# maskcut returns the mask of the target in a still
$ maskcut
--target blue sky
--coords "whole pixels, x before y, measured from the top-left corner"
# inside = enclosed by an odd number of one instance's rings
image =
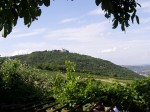
[[[103,12],[100,7],[96,7],[94,0],[78,0],[74,0],[73,2],[69,0],[56,0],[51,2],[51,6],[47,8],[48,7],[42,7],[42,15],[37,19],[39,20],[33,22],[30,28],[28,28],[23,24],[23,20],[19,19],[18,23],[11,34],[6,38],[0,37],[0,56],[9,56],[30,53],[34,51],[40,51],[47,50],[60,49],[64,48],[72,52],[89,55],[95,57],[103,59],[108,60],[116,64],[123,65],[133,65],[146,64],[150,64],[150,5],[150,1],[146,0],[140,0],[138,1],[143,7],[138,9],[138,14],[140,18],[140,26],[136,22],[126,29],[126,32],[122,32],[119,26],[116,30],[112,29],[112,24],[111,19],[106,19]]]

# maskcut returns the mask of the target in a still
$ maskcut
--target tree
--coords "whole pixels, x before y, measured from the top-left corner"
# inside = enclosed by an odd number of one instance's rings
[[[7,37],[7,35],[11,33],[13,27],[15,27],[19,18],[23,18],[24,20],[24,25],[27,25],[29,28],[33,21],[37,20],[37,17],[40,16],[42,11],[41,10],[40,6],[44,5],[48,7],[49,5],[50,7],[50,0],[1,0],[0,3],[0,31],[2,31],[2,35],[3,37]],[[111,28],[115,29],[118,25],[119,24],[121,24],[121,27],[122,31],[125,31],[125,27],[127,27],[129,26],[129,22],[131,19],[133,24],[134,19],[135,17],[137,22],[139,25],[139,19],[137,15],[136,14],[136,10],[138,5],[141,6],[134,0],[95,0],[97,6],[100,6],[100,4],[102,9],[105,13],[105,17],[107,18],[111,18],[109,17],[113,16],[112,23],[113,21],[113,27]],[[72,1],[74,0],[70,0]]]

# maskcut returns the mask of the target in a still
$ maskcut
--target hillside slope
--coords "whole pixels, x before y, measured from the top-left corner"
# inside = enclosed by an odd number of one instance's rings
[[[57,70],[65,71],[65,65],[64,65],[66,60],[68,60],[72,61],[76,63],[76,71],[79,72],[90,73],[107,76],[116,77],[124,77],[128,78],[137,77],[141,77],[141,76],[134,72],[125,68],[114,64],[108,61],[97,58],[94,58],[90,56],[77,54],[77,53],[62,52],[59,50],[54,50],[52,51],[39,51],[31,53],[32,54],[21,55],[10,57],[11,58],[16,58],[31,65],[41,69],[50,70],[56,71]]]

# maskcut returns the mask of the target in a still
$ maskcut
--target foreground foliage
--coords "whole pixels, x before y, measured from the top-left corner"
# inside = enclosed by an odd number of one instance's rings
[[[42,13],[41,6],[50,6],[50,0],[1,0],[0,3],[0,31],[2,31],[2,35],[3,37],[7,37],[8,34],[10,34],[13,28],[13,27],[17,25],[18,18],[23,18],[24,22],[24,25],[26,25],[29,27],[32,23],[34,21],[38,19],[38,18],[41,14]],[[113,24],[113,28],[115,28],[119,25],[117,24],[121,24],[121,27],[122,31],[125,31],[125,27],[129,27],[129,21],[132,20],[132,24],[135,18],[137,22],[139,25],[139,19],[136,13],[137,6],[141,6],[135,1],[137,0],[95,0],[97,6],[101,5],[101,9],[105,12],[105,17],[107,18],[111,18],[112,15],[113,17],[113,21],[112,19]]]
[[[146,108],[150,108],[150,77],[145,78],[136,80],[131,83],[123,84],[118,82],[110,83],[103,83],[100,81],[95,80],[93,77],[88,76],[87,78],[83,77],[81,77],[75,73],[75,63],[68,61],[64,62],[66,63],[66,72],[65,76],[61,74],[54,76],[49,79],[45,79],[44,74],[43,75],[39,74],[38,70],[31,67],[25,64],[21,64],[20,61],[7,59],[0,63],[0,104],[14,104],[19,103],[17,104],[30,102],[28,99],[32,98],[41,99],[46,96],[52,96],[62,105],[69,104],[68,108],[72,108],[76,105],[81,104],[84,102],[92,104],[94,102],[100,102],[104,103],[105,106],[109,106],[116,105],[121,110],[127,110],[131,112],[142,112],[146,110]]]
[[[43,78],[43,79],[39,77],[38,71],[36,69],[32,68],[25,64],[21,64],[20,61],[16,60],[12,60],[8,59],[1,63],[0,68],[0,103],[4,103],[8,104],[28,102],[33,98],[35,99],[39,99],[45,96],[45,90],[43,89],[47,88],[44,86],[46,85],[44,77]]]
[[[130,26],[129,20],[130,21],[131,19],[132,23],[134,23],[134,19],[136,19],[136,20],[139,25],[139,18],[136,14],[138,5],[139,6],[141,7],[141,5],[140,4],[135,1],[137,0],[96,0],[96,4],[99,6],[100,4],[102,9],[105,13],[105,17],[108,18],[114,17],[113,18],[112,20],[113,24],[113,29],[117,28],[118,25],[121,24],[121,30],[124,31],[125,31],[125,28]]]
[[[146,107],[150,106],[149,105],[150,89],[149,87],[150,77],[148,78],[137,80],[133,82],[135,83],[123,85],[118,82],[117,82],[110,84],[104,84],[100,82],[95,80],[91,77],[86,78],[82,78],[74,74],[74,70],[75,64],[69,61],[66,62],[67,68],[67,72],[65,77],[56,76],[54,80],[53,89],[52,87],[53,94],[56,99],[63,104],[69,103],[71,107],[72,107],[77,104],[81,104],[82,102],[87,101],[90,103],[95,102],[103,102],[105,106],[108,106],[117,105],[117,108],[118,106],[120,110],[127,110],[132,112],[134,111],[138,112],[145,111]],[[144,84],[140,84],[144,82]]]

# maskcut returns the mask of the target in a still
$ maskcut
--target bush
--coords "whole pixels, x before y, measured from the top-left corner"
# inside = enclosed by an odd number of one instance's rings
[[[54,97],[55,98],[63,105],[67,103],[69,103],[71,107],[72,107],[77,104],[80,104],[84,102],[97,100],[96,97],[98,90],[100,90],[101,84],[100,82],[96,81],[91,77],[86,78],[82,78],[79,76],[74,74],[75,68],[75,64],[73,62],[67,61],[66,62],[66,71],[65,77],[60,77],[62,76],[58,75],[54,78],[53,86],[52,89]]]
[[[44,87],[45,83],[43,78],[42,80],[39,76],[39,74],[38,70],[34,69],[29,66],[25,64],[21,64],[20,61],[16,60],[6,59],[0,66],[0,100],[1,98],[0,103],[11,103],[9,104],[15,103],[19,103],[28,102],[28,100],[32,98],[37,99],[41,98],[44,94],[45,91],[43,87]]]
[[[145,111],[146,107],[145,108],[146,104],[148,107],[150,96],[150,78],[146,78],[142,80],[138,80],[133,82],[133,84],[122,84],[118,82],[110,83],[108,84],[102,83],[99,81],[98,81],[91,77],[83,78],[74,74],[75,69],[75,65],[73,62],[67,61],[66,62],[66,72],[67,70],[65,77],[63,77],[59,75],[54,78],[53,86],[52,88],[54,97],[63,105],[67,103],[69,103],[71,107],[72,107],[77,104],[81,104],[85,101],[91,103],[100,101],[101,103],[103,102],[105,106],[110,106],[115,105],[121,110],[126,110],[131,112],[133,111],[140,112]]]

